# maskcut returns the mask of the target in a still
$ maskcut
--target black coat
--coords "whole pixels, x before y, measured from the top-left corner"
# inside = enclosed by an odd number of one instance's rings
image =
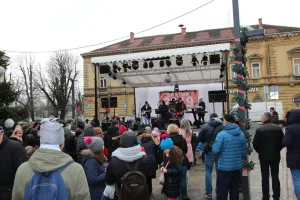
[[[283,133],[282,129],[278,126],[274,124],[271,123],[271,120],[267,120],[261,127],[256,130],[256,133],[253,142],[253,147],[259,155],[259,159],[262,160],[272,161],[273,160],[277,160],[279,161],[281,157],[280,155],[280,151],[281,151],[283,147],[282,142],[283,137]]]
[[[125,165],[125,161],[121,160],[120,159],[116,157],[112,157],[109,164],[107,168],[106,175],[106,184],[110,185],[116,183],[119,189],[120,189],[121,183],[121,179],[123,176],[128,170]],[[148,168],[146,158],[145,156],[133,162],[129,162],[128,164],[133,167],[135,166],[136,162],[139,162],[138,167],[138,171],[142,172],[145,176],[147,179]]]
[[[201,111],[205,111],[206,107],[205,101],[204,103],[203,101],[199,103],[198,106],[202,106],[204,108],[198,108],[197,110]],[[203,114],[205,114],[204,112]]]
[[[181,181],[182,166],[179,164],[171,164],[169,163],[167,167],[167,172],[164,174],[165,178],[165,184],[163,185],[162,192],[163,193],[168,197],[177,197],[180,195]],[[163,166],[166,166],[167,162],[168,162],[167,159],[166,159]]]
[[[64,152],[69,155],[75,160],[76,158],[76,151],[77,143],[75,135],[71,133],[71,130],[69,128],[65,127],[64,130],[65,141],[65,145],[63,151]]]
[[[158,108],[161,115],[161,118],[165,121],[167,121],[169,119],[168,115],[168,111],[169,109],[167,105],[160,105],[159,108]]]
[[[7,194],[7,195],[11,195],[11,191],[13,187],[16,172],[18,168],[22,163],[27,161],[28,160],[27,155],[27,153],[24,147],[19,143],[9,139],[5,136],[3,136],[3,140],[1,144],[0,145],[0,179],[0,198],[1,200],[1,196]]]
[[[185,110],[186,110],[186,104],[185,106],[184,102],[180,102],[182,103],[177,103],[175,107],[176,108],[176,112],[181,112]]]
[[[291,169],[300,169],[300,110],[292,110],[287,117],[287,123],[288,125],[285,131],[285,135],[283,139],[282,144],[287,147],[287,166]]]
[[[81,151],[87,149],[87,148],[84,142],[84,133],[83,133],[77,137],[76,140],[76,162],[80,163],[80,164],[82,163],[82,159],[83,157],[81,153]]]
[[[184,159],[182,165],[182,166],[186,166],[188,170],[190,169],[190,165],[189,161],[186,156],[188,148],[187,149],[187,144],[185,139],[184,139],[182,135],[180,135],[177,133],[170,133],[168,137],[172,140],[174,145],[175,145],[181,149],[184,155]]]
[[[156,159],[158,150],[158,145],[156,145],[152,138],[150,134],[142,134],[141,137],[141,146],[144,147],[146,154],[148,169],[148,177],[151,178],[155,178],[156,176],[156,171],[158,168],[158,164]]]
[[[119,128],[117,127],[109,127],[105,135],[104,136],[104,144],[105,146],[108,150],[109,156],[108,154],[108,159],[110,160],[112,152],[116,150],[119,147],[118,140],[112,140],[113,137],[117,137],[119,134]]]

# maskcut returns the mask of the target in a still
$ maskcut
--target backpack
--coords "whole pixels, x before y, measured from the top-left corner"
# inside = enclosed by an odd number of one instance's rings
[[[67,200],[69,199],[66,187],[62,178],[60,174],[64,169],[74,162],[73,160],[68,163],[55,171],[43,173],[35,172],[33,177],[28,184],[25,191],[24,198],[23,200]]]
[[[127,170],[130,170],[125,173],[121,179],[121,187],[118,193],[119,199],[120,200],[147,200],[149,199],[148,190],[147,180],[144,174],[139,171],[138,170],[139,161],[136,161],[134,167],[129,166],[129,164],[125,162],[124,163]]]

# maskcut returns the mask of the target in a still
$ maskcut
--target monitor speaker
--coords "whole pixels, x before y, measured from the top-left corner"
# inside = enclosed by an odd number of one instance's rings
[[[218,102],[217,99],[217,91],[208,91],[209,103]]]
[[[215,55],[211,55],[209,56],[210,64],[219,64],[220,62],[220,54],[213,54]]]
[[[208,93],[209,101],[210,103],[217,102],[226,102],[227,100],[226,95],[226,91],[224,90],[219,90],[217,91],[209,91]]]

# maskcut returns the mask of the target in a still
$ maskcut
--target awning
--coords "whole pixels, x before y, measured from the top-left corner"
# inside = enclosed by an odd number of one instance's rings
[[[129,85],[136,88],[141,87],[159,86],[179,84],[192,84],[211,83],[222,82],[223,80],[219,78],[220,72],[220,66],[225,54],[224,52],[230,50],[230,43],[223,43],[225,44],[220,44],[201,46],[181,48],[172,49],[137,53],[132,53],[108,56],[96,57],[92,58],[92,63],[101,65],[106,64],[110,66],[113,72],[112,63],[115,63],[122,68],[122,70],[116,74],[119,81],[123,82],[124,81]],[[144,60],[148,59],[165,57],[169,56],[172,64],[169,68],[165,64],[163,68],[159,66],[160,60],[153,60],[154,67],[145,69],[143,67]],[[208,56],[214,54],[220,54],[220,63],[214,64],[210,64],[204,65],[201,61],[204,54]],[[130,62],[134,60],[139,61],[139,68],[136,70],[131,69],[126,72],[123,71],[122,63],[124,61]],[[179,55],[183,57],[183,65],[179,66],[176,63],[176,56]],[[196,66],[193,66],[191,61],[192,55],[196,56],[199,62]]]

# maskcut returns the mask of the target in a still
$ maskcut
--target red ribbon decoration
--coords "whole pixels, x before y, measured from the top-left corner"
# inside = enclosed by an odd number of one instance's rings
[[[245,94],[245,91],[243,90],[238,89],[238,92],[242,94]]]
[[[243,110],[247,110],[246,109],[245,107],[240,105],[239,108],[239,109]]]

